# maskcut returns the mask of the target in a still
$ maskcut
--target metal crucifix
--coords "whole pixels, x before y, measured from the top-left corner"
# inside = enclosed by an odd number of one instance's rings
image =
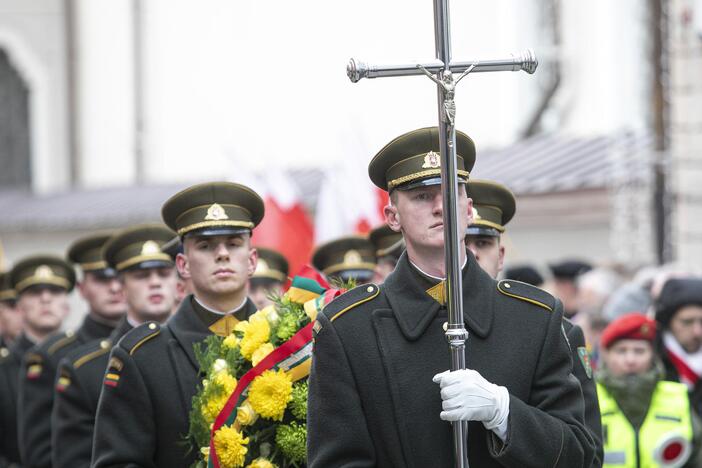
[[[451,355],[451,370],[465,369],[465,342],[468,337],[463,318],[461,267],[459,263],[460,240],[465,233],[459,232],[457,202],[458,185],[455,146],[455,117],[456,109],[454,99],[456,84],[469,73],[500,71],[525,71],[530,74],[535,73],[538,63],[532,50],[527,50],[520,55],[506,59],[459,62],[451,62],[450,24],[448,0],[434,0],[434,20],[436,59],[430,62],[417,64],[371,65],[351,59],[347,67],[347,75],[354,84],[363,78],[405,76],[425,74],[437,84],[443,211],[448,322],[446,333]],[[467,424],[463,422],[453,422],[453,439],[455,451],[455,467],[468,468],[467,439]],[[460,73],[457,79],[454,73]]]

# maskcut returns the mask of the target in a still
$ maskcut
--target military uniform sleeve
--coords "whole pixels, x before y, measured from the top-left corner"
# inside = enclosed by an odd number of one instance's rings
[[[101,393],[96,416],[91,465],[93,468],[112,467],[156,467],[154,461],[155,439],[154,411],[152,404],[152,397],[148,392],[142,371],[129,351],[122,347],[121,343],[112,349]]]
[[[51,427],[50,423],[53,400],[53,386],[56,369],[46,353],[40,348],[35,348],[25,355],[20,369],[18,391],[18,437],[21,460],[24,466],[36,468],[51,468]]]
[[[586,428],[589,430],[595,445],[595,452],[592,467],[598,467],[602,466],[603,460],[603,444],[602,429],[599,405],[595,383],[593,379],[589,353],[586,347],[584,335],[581,328],[577,325],[573,325],[567,328],[566,333],[571,349],[573,364],[573,375],[577,378],[580,383],[583,395],[585,408],[584,417]]]
[[[52,458],[53,468],[85,467],[90,465],[94,424],[94,399],[85,390],[79,379],[71,362],[67,359],[63,359],[59,364],[55,386],[55,399],[52,412]]]
[[[332,324],[324,314],[319,314],[315,325],[316,333],[311,372],[309,379],[308,410],[308,464],[309,468],[346,467],[372,467],[376,465],[373,443],[370,437],[355,380],[343,346]]]
[[[572,373],[571,351],[562,332],[562,305],[557,301],[555,309],[551,312],[532,384],[531,401],[525,402],[510,394],[509,418],[507,439],[504,444],[493,432],[488,433],[488,446],[493,457],[506,467],[513,468],[540,467],[585,468],[591,466],[594,456],[594,442],[584,423],[584,403],[579,383]]]

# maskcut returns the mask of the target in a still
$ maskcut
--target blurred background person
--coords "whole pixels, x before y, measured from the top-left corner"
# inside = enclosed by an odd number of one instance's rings
[[[388,225],[384,224],[370,231],[369,238],[375,249],[376,261],[372,282],[378,284],[383,283],[385,279],[394,269],[405,247],[404,241],[402,233],[393,231]]]
[[[543,275],[538,271],[536,267],[529,264],[517,264],[519,265],[514,265],[505,269],[504,274],[504,278],[523,282],[541,288],[543,288],[545,281]]]
[[[354,281],[356,285],[368,283],[373,277],[376,265],[376,259],[374,246],[368,238],[360,236],[346,236],[318,246],[312,254],[312,265],[332,281]]]
[[[640,313],[631,313],[623,315],[611,323],[603,332],[601,342],[603,362],[597,373],[597,383],[602,419],[604,442],[604,466],[633,468],[644,467],[702,467],[700,447],[701,428],[699,418],[691,408],[686,386],[680,383],[666,381],[663,366],[654,351],[654,341],[656,333],[656,322]]]
[[[577,289],[577,278],[581,275],[592,269],[592,267],[589,263],[579,260],[566,260],[548,265],[553,277],[553,294],[560,299],[564,307],[564,317],[571,318],[578,312]]]
[[[249,279],[249,289],[248,296],[256,306],[258,310],[272,304],[271,295],[277,296],[282,295],[286,283],[288,279],[289,269],[289,264],[286,258],[279,252],[275,250],[261,247],[257,247],[258,255],[258,260],[254,274]]]
[[[702,360],[702,278],[674,278],[668,280],[664,285],[656,303],[656,312],[655,317],[660,327],[659,338],[657,342],[658,351],[665,366],[666,379],[685,384],[690,393],[691,403],[698,414],[702,414]]]
[[[177,280],[177,300],[173,312],[174,313],[184,298],[193,292],[192,285],[192,279],[182,277],[176,268]],[[161,248],[162,251],[170,256],[175,264],[176,257],[179,253],[183,253],[183,246],[180,237],[176,235],[169,241],[163,244]]]
[[[0,348],[6,348],[12,344],[20,333],[22,329],[22,316],[16,305],[16,294],[10,283],[9,272],[0,272],[0,328],[1,332],[0,339]]]

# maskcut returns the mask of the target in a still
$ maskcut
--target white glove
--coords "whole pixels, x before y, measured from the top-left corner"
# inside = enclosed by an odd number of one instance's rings
[[[504,441],[506,440],[508,416],[509,412],[509,392],[505,387],[496,385],[484,379],[477,371],[467,369],[455,371],[446,371],[434,376],[433,381],[441,386],[442,410],[440,418],[447,421],[481,421],[486,428],[493,431]]]

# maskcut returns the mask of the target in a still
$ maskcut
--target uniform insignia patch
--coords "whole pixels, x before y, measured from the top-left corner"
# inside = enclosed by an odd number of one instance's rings
[[[106,386],[113,387],[117,387],[120,377],[118,374],[112,372],[108,372],[105,376],[104,383]]]
[[[32,380],[36,379],[41,375],[43,367],[42,364],[36,363],[38,364],[32,364],[27,367],[27,371],[26,376],[28,379]]]
[[[115,357],[111,357],[108,363],[108,369],[112,369],[118,372],[120,372],[121,371],[123,367],[123,363],[119,358]]]
[[[577,349],[580,360],[585,370],[587,377],[591,379],[592,377],[592,370],[590,356],[588,351],[586,347],[578,347]]]
[[[55,388],[57,392],[64,392],[66,388],[70,385],[71,381],[69,377],[64,375],[63,375],[58,378]]]

